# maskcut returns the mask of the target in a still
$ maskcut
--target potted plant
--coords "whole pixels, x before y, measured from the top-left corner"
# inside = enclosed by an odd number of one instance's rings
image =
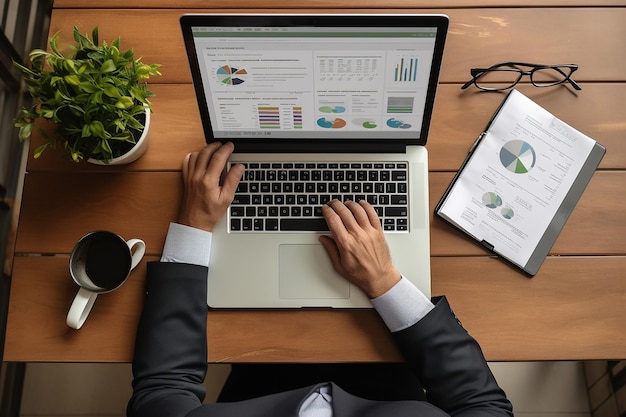
[[[144,152],[147,145],[147,134],[152,106],[147,98],[154,95],[147,87],[145,81],[151,76],[161,75],[156,64],[147,65],[135,58],[132,50],[120,51],[120,38],[115,39],[109,46],[105,41],[99,46],[97,27],[93,29],[91,40],[74,26],[73,35],[75,42],[73,55],[65,57],[60,51],[57,43],[58,33],[52,36],[49,43],[51,52],[36,49],[30,53],[31,69],[14,62],[14,66],[22,73],[27,87],[34,100],[33,106],[19,110],[14,125],[19,128],[19,139],[24,140],[30,137],[39,118],[56,124],[56,130],[52,132],[41,130],[45,143],[34,150],[34,157],[38,158],[48,147],[55,148],[60,143],[74,161],[87,160],[94,163],[107,164],[129,163],[135,160]]]

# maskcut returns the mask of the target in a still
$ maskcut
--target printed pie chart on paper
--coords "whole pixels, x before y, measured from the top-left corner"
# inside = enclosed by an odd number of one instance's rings
[[[502,146],[499,157],[502,164],[506,169],[516,174],[524,174],[529,172],[534,166],[536,162],[536,153],[532,146],[523,140],[511,140]]]

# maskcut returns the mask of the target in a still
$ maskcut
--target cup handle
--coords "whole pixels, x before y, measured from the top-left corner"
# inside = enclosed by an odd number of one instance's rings
[[[131,239],[127,241],[127,244],[132,253],[132,257],[131,270],[135,268],[138,265],[145,253],[145,242],[140,239]],[[133,250],[134,246],[135,248],[134,253]]]
[[[98,294],[83,288],[80,288],[74,299],[67,316],[66,323],[69,327],[76,329],[80,329],[86,320],[93,306]]]

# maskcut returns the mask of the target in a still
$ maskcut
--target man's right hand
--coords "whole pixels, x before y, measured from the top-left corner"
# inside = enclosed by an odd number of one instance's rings
[[[391,257],[378,217],[373,207],[363,200],[358,203],[351,201],[343,203],[337,200],[333,200],[321,208],[333,237],[325,236],[320,236],[320,241],[326,250],[336,271],[347,280],[361,289],[368,297],[372,299],[382,295],[390,289],[400,280],[401,276],[394,266]]]

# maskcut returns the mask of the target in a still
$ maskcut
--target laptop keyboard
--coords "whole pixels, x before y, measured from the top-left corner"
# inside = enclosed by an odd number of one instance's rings
[[[230,232],[259,232],[312,231],[317,232],[328,231],[328,227],[321,211],[321,207],[332,199],[357,201],[366,200],[374,207],[380,219],[383,229],[388,232],[408,232],[408,162],[368,162],[306,163],[264,162],[262,163],[243,163],[246,169],[229,210]]]

